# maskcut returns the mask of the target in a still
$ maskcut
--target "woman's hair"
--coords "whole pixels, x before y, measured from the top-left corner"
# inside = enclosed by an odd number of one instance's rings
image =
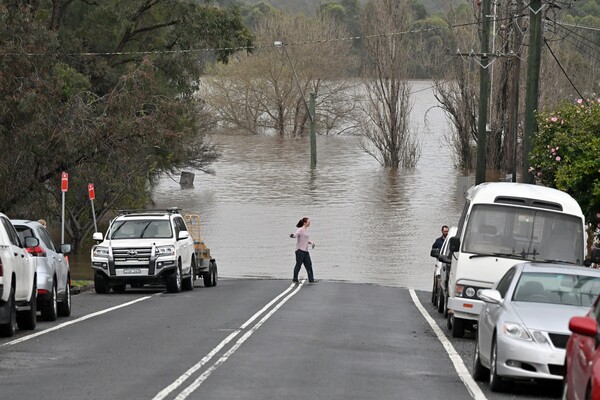
[[[304,217],[297,223],[296,227],[300,228],[301,227],[306,223],[306,220],[307,222],[309,218],[308,217]]]

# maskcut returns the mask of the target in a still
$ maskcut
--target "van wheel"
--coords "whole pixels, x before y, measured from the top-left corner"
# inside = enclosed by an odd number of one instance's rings
[[[42,318],[46,321],[55,321],[57,318],[57,293],[56,284],[53,280],[50,296],[48,300],[41,304],[40,310]]]
[[[453,316],[452,319],[453,319],[452,326],[452,336],[456,338],[461,338],[464,336],[464,332],[465,330],[464,325],[465,323],[463,319],[457,318]]]
[[[37,320],[37,301],[36,297],[37,291],[37,287],[35,283],[34,283],[29,303],[29,310],[17,312],[17,325],[19,329],[26,330],[34,330],[36,326]]]
[[[95,292],[98,294],[105,294],[109,293],[110,289],[110,282],[108,277],[98,271],[94,271],[94,284]]]
[[[4,324],[0,324],[0,336],[5,337],[11,337],[15,335],[17,327],[16,314],[16,307],[14,295],[14,290],[15,289],[11,288],[9,296],[7,303],[2,306],[7,307],[9,315],[8,322]]]

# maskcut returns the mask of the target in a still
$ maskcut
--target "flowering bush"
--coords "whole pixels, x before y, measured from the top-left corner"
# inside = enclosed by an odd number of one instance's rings
[[[530,171],[534,176],[536,180],[547,186],[557,188],[568,193],[576,199],[582,208],[588,223],[592,224],[596,239],[600,239],[600,191],[600,98],[584,101],[580,99],[573,103],[569,102],[562,103],[557,109],[544,112],[538,115],[538,132],[533,139],[533,147],[530,156]]]

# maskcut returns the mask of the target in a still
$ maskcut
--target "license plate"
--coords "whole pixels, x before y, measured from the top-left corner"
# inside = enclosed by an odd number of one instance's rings
[[[127,269],[123,269],[123,274],[139,274],[141,273],[141,269],[139,268],[125,268]]]

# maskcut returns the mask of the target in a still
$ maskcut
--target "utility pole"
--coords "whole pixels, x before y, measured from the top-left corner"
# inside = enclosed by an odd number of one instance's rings
[[[482,54],[480,68],[480,88],[479,111],[478,129],[477,152],[476,179],[476,185],[485,182],[487,147],[487,115],[489,92],[489,72],[488,68],[490,65],[489,51],[490,9],[490,0],[482,0],[482,22],[481,45],[481,52]]]
[[[527,65],[527,74],[524,125],[523,140],[523,160],[522,179],[524,183],[533,183],[533,175],[529,171],[529,154],[532,149],[533,138],[537,131],[537,126],[536,115],[538,107],[539,85],[539,76],[541,59],[542,19],[542,4],[541,0],[533,0],[530,4],[529,51]]]
[[[512,177],[511,182],[517,182],[517,151],[519,119],[520,70],[521,69],[520,50],[522,42],[522,36],[520,28],[521,18],[519,14],[518,5],[517,1],[513,1],[512,6],[513,17],[512,24],[513,48],[512,69],[511,92],[512,106],[510,110],[510,137],[508,149],[510,149],[509,160],[509,169]]]
[[[316,132],[316,124],[315,103],[316,93],[310,93],[310,105],[307,103],[305,95],[301,85],[300,84],[295,68],[288,53],[284,43],[281,41],[274,41],[274,47],[282,47],[293,72],[293,77],[297,85],[310,120],[310,142],[311,158],[310,165],[312,170],[316,167],[317,157]]]

